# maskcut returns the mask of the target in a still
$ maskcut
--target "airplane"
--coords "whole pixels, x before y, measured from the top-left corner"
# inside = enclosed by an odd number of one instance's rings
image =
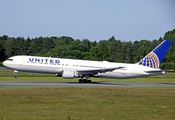
[[[127,79],[134,78],[145,77],[164,74],[166,72],[163,70],[159,69],[159,67],[166,53],[172,42],[171,40],[165,40],[147,55],[139,62],[135,64],[123,63],[119,63],[104,61],[96,61],[84,60],[68,59],[60,58],[44,57],[34,56],[20,55],[11,57],[5,61],[4,60],[3,65],[9,68],[14,70],[14,76],[15,78],[19,77],[17,75],[18,71],[28,72],[39,73],[55,74],[60,77],[70,79],[76,78],[80,77],[82,79],[79,79],[79,83],[91,83],[90,77],[110,78],[119,79]]]

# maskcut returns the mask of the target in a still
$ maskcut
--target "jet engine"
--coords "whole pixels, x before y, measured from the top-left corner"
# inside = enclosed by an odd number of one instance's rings
[[[68,79],[72,79],[76,77],[78,77],[78,76],[75,71],[69,70],[64,70],[62,74],[62,77]]]

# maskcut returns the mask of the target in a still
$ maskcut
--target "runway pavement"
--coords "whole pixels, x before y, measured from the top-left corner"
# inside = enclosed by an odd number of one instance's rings
[[[0,87],[168,87],[173,88],[175,87],[175,83],[155,83],[149,82],[151,83],[145,82],[98,82],[86,83],[70,82],[46,82],[42,81],[38,82],[34,81],[30,81],[26,82],[22,81],[0,81]]]

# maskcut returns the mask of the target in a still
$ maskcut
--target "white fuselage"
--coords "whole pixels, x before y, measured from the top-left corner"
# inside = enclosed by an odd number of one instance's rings
[[[98,61],[80,60],[71,59],[57,58],[46,57],[30,56],[26,56],[22,55],[20,56],[16,56],[12,57],[2,63],[5,65],[5,66],[14,70],[28,72],[40,73],[57,74],[58,76],[62,76],[63,71],[66,70],[71,70],[76,72],[78,70],[88,70],[99,69],[115,67],[123,67],[120,69],[115,69],[115,70],[102,73],[98,73],[93,76],[96,77],[109,78],[124,79],[133,78],[144,77],[163,74],[163,72],[144,72],[147,71],[157,71],[161,69],[156,69],[145,66],[140,65],[136,64],[118,63],[102,61]]]

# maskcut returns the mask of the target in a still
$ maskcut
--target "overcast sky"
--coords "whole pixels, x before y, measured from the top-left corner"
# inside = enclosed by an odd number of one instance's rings
[[[175,0],[1,0],[0,5],[0,36],[7,35],[10,37],[16,37],[20,36],[26,38],[28,37],[33,38],[42,36],[45,37],[58,36],[56,37],[65,36],[69,36],[75,39],[88,39],[92,41],[106,40],[113,36],[118,40],[124,41],[147,40],[159,39],[159,37],[163,37],[165,32],[175,29]]]

